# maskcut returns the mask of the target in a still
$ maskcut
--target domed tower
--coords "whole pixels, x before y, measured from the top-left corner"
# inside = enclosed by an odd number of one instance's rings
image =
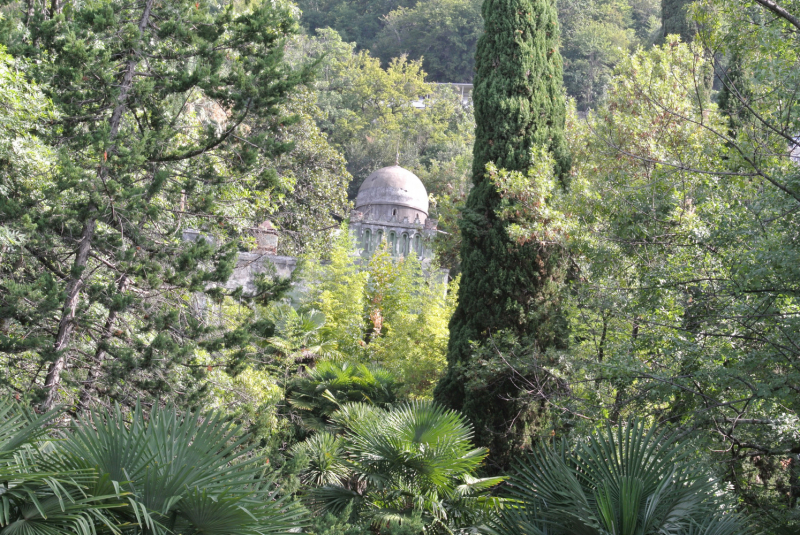
[[[429,203],[426,189],[418,177],[406,169],[395,165],[374,171],[361,185],[355,201],[355,209],[351,212],[350,229],[357,240],[358,246],[365,255],[371,255],[385,241],[392,256],[404,256],[414,253],[422,260],[429,259],[431,255],[430,243],[435,235],[437,222],[428,217]]]

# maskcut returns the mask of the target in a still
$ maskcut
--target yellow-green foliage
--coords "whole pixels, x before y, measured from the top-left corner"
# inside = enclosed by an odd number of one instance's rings
[[[368,271],[372,285],[371,304],[378,293],[383,293],[383,301],[374,305],[373,310],[380,309],[383,319],[383,323],[380,336],[374,336],[371,345],[372,355],[385,366],[399,374],[412,395],[427,396],[446,367],[446,352],[449,335],[448,323],[455,307],[458,279],[448,289],[434,272],[428,278],[424,275],[417,259],[411,256],[395,264],[384,249],[373,255]]]
[[[268,434],[276,431],[282,426],[277,414],[276,407],[283,397],[283,389],[279,386],[278,381],[274,374],[267,370],[260,370],[249,367],[234,377],[222,369],[215,369],[209,376],[213,385],[208,408],[233,412],[252,424],[262,434]]]
[[[368,262],[356,264],[358,257],[354,255],[351,238],[343,231],[329,254],[329,263],[321,264],[314,269],[310,280],[315,281],[309,295],[308,305],[325,313],[329,336],[336,340],[339,353],[347,358],[367,363],[376,362],[397,374],[404,384],[408,394],[414,397],[427,397],[446,366],[445,355],[449,335],[448,324],[455,305],[455,283],[448,289],[438,272],[424,273],[418,260],[414,257],[394,260],[385,249],[379,249]]]
[[[309,293],[309,304],[324,314],[329,335],[337,342],[339,352],[347,356],[361,360],[363,349],[362,345],[365,322],[363,315],[366,305],[365,289],[367,280],[367,273],[354,263],[349,235],[344,231],[334,242],[324,264],[313,264],[310,270],[309,280],[314,281]]]

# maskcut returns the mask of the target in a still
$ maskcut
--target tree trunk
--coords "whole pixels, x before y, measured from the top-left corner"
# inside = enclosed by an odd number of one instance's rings
[[[67,296],[63,309],[58,331],[53,349],[57,356],[48,369],[45,385],[46,396],[41,406],[42,412],[52,409],[55,403],[58,388],[61,381],[61,375],[66,365],[66,351],[71,340],[78,300],[84,281],[83,275],[92,247],[92,240],[96,227],[96,218],[93,214],[97,211],[97,207],[91,206],[90,215],[84,226],[72,270],[73,275],[67,286]],[[133,82],[137,58],[133,49],[125,69],[117,105],[114,109],[110,121],[109,142],[113,142],[117,135]],[[149,22],[153,0],[147,0],[138,28],[141,36]],[[98,170],[98,178],[104,183],[108,172],[104,157]],[[111,144],[108,151],[114,153],[115,145]]]
[[[28,0],[27,5],[25,25],[26,27],[29,25],[32,18],[34,14],[35,4],[34,5],[35,0]]]
[[[54,404],[57,388],[60,381],[60,377],[66,363],[65,350],[68,346],[73,328],[78,299],[83,285],[83,271],[87,263],[89,254],[91,250],[91,243],[96,227],[96,219],[90,218],[86,223],[79,241],[75,261],[73,265],[73,273],[78,273],[70,281],[67,286],[67,297],[64,305],[57,335],[52,349],[57,355],[56,359],[49,367],[45,383],[47,394],[42,406],[43,411],[50,410]]]
[[[103,343],[109,340],[113,334],[113,330],[118,314],[117,310],[110,310],[106,321],[88,372],[86,381],[85,381],[81,391],[78,409],[79,411],[88,409],[92,398],[92,394],[102,369],[102,365],[107,352],[103,349]],[[119,293],[124,293],[129,284],[130,280],[127,275],[123,275],[118,283],[117,288]]]

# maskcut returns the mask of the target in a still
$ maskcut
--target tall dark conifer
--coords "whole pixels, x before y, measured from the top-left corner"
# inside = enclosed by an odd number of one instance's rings
[[[559,32],[555,2],[551,0],[485,0],[482,9],[486,29],[477,46],[474,97],[476,128],[473,167],[473,187],[462,215],[462,261],[463,273],[458,306],[450,325],[451,333],[448,354],[448,373],[436,388],[435,399],[448,406],[462,410],[475,424],[477,442],[491,449],[493,462],[503,465],[519,431],[526,426],[523,418],[516,418],[520,409],[508,399],[516,397],[519,387],[507,369],[475,389],[464,387],[474,370],[472,342],[482,342],[500,332],[511,333],[524,344],[532,344],[539,350],[567,345],[567,331],[559,309],[558,291],[564,274],[560,253],[538,244],[521,245],[509,239],[504,222],[495,213],[501,198],[486,174],[486,163],[493,162],[500,168],[525,171],[531,166],[531,147],[538,145],[549,147],[555,159],[558,175],[565,179],[570,167],[570,159],[564,138],[565,104],[562,86],[562,64],[559,52]]]
[[[752,95],[748,86],[748,76],[742,58],[738,53],[734,53],[728,61],[727,68],[716,68],[717,82],[721,87],[718,98],[718,103],[721,110],[728,118],[729,124],[729,135],[735,139],[743,127],[748,116],[747,106],[749,106]]]
[[[694,37],[696,30],[690,22],[688,18],[688,7],[694,0],[661,0],[663,37],[673,34],[680,35],[683,42],[690,42]]]

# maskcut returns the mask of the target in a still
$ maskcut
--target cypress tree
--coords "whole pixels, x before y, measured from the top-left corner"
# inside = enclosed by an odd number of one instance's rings
[[[734,53],[730,59],[727,68],[721,70],[717,75],[719,84],[722,86],[719,92],[718,99],[719,108],[728,118],[730,137],[735,138],[744,126],[748,113],[746,106],[752,97],[749,87],[747,74],[744,66],[744,62],[740,54]]]
[[[219,304],[225,293],[213,286],[228,280],[235,262],[237,239],[272,191],[282,189],[272,161],[290,148],[276,135],[291,119],[281,117],[280,108],[294,87],[306,79],[288,67],[282,56],[286,36],[297,30],[290,5],[262,1],[238,11],[207,0],[101,0],[87,3],[51,4],[51,9],[9,10],[5,15],[16,23],[0,26],[0,38],[14,56],[25,59],[30,78],[41,83],[58,116],[39,133],[57,152],[57,164],[34,183],[11,182],[0,205],[0,222],[24,233],[23,245],[7,251],[0,266],[0,313],[6,320],[0,338],[0,353],[14,372],[2,375],[3,386],[29,396],[45,410],[62,401],[89,405],[98,399],[176,399],[191,405],[202,395],[206,371],[219,366],[235,367],[263,325],[231,333],[191,311],[191,296],[204,292]],[[202,229],[208,240],[182,241],[183,229]]]
[[[486,30],[478,44],[476,55],[476,73],[473,97],[476,121],[476,134],[472,174],[473,184],[461,220],[463,273],[457,309],[451,321],[447,374],[437,386],[434,398],[441,403],[464,412],[474,423],[477,443],[490,448],[492,461],[501,467],[508,462],[507,455],[527,423],[517,415],[520,409],[507,399],[515,397],[518,390],[510,370],[503,371],[479,388],[466,391],[465,386],[474,370],[472,342],[480,343],[501,332],[509,333],[522,343],[535,345],[540,350],[565,347],[567,340],[566,326],[559,311],[558,291],[564,276],[562,255],[538,243],[522,245],[510,240],[504,222],[494,213],[501,199],[494,185],[486,176],[486,163],[493,162],[500,168],[525,172],[531,164],[531,148],[535,145],[549,147],[556,161],[556,173],[564,180],[570,168],[570,158],[564,139],[565,104],[562,86],[562,63],[559,53],[559,30],[554,0],[485,0],[482,7]]]
[[[694,27],[688,19],[688,7],[694,0],[661,0],[663,38],[671,34],[675,34],[680,35],[683,42],[689,42],[693,39],[696,32]]]

